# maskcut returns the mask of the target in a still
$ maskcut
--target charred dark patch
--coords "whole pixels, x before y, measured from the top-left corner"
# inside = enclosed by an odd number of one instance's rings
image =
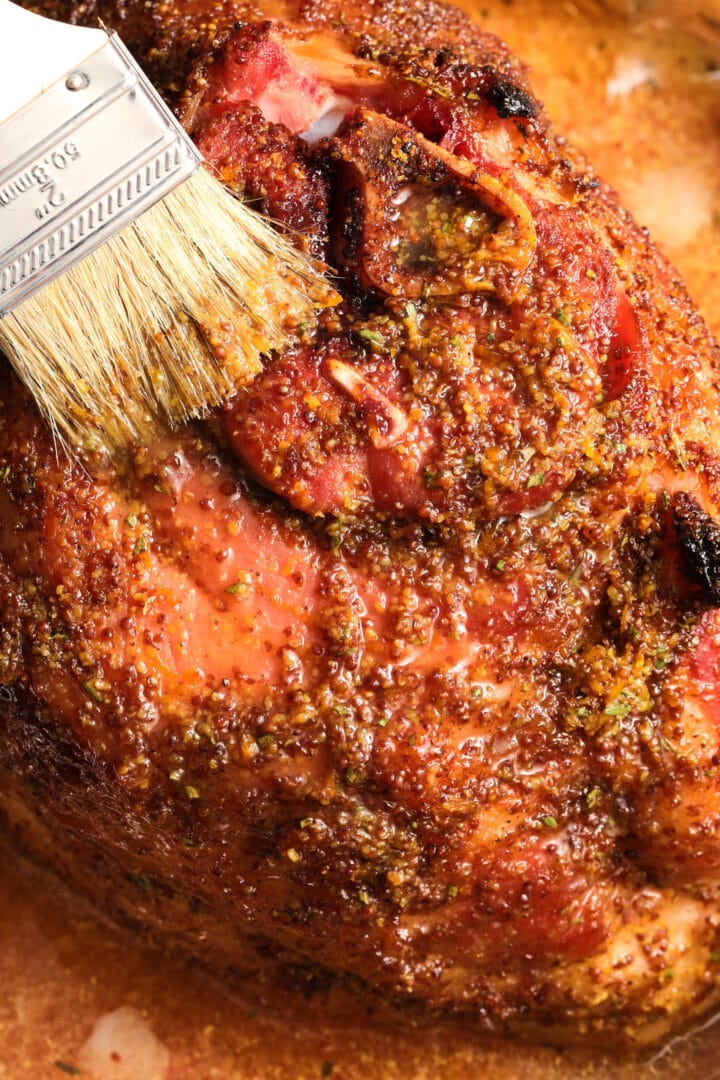
[[[529,94],[508,80],[500,79],[485,90],[484,95],[486,99],[497,111],[498,115],[501,119],[514,118],[534,119],[538,113],[537,105]]]
[[[680,548],[684,557],[686,567],[692,579],[702,588],[706,598],[713,606],[720,606],[720,525],[705,512],[694,497],[687,493],[678,493],[673,502],[673,520]]]
[[[204,155],[222,175],[225,184],[279,224],[291,230],[301,244],[315,256],[322,257],[328,226],[328,185],[320,165],[306,146],[283,125],[267,121],[256,106],[247,101],[226,108],[218,115],[199,119],[193,134]]]

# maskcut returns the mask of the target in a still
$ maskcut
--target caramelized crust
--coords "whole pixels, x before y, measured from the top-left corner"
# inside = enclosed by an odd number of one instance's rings
[[[643,1044],[662,1037],[717,1001],[720,850],[718,352],[672,270],[584,164],[553,136],[516,60],[456,10],[435,3],[275,4],[261,12],[243,2],[48,3],[46,12],[114,25],[137,52],[223,177],[331,263],[345,301],[245,388],[220,416],[135,451],[126,463],[91,462],[83,469],[57,455],[33,408],[4,370],[0,382],[0,807],[25,841],[106,908],[222,967],[317,965],[413,1003],[467,1013],[473,1023],[547,1039]]]

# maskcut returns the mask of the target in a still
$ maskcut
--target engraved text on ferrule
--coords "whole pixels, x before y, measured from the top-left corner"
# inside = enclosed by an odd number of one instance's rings
[[[71,162],[79,158],[82,154],[76,143],[68,141],[53,150],[40,161],[28,167],[0,187],[0,209],[7,207],[23,195],[35,188],[46,197],[43,204],[34,211],[38,218],[46,217],[51,211],[65,204],[66,197],[59,187],[56,173],[65,170]]]

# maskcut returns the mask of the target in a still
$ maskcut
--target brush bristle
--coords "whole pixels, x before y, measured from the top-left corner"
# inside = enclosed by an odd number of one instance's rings
[[[258,214],[234,198],[203,168],[122,232],[0,321],[0,347],[30,390],[58,438],[78,448],[104,447],[110,450],[150,438],[161,428],[175,427],[219,404],[260,371],[263,354],[286,347],[303,323],[313,326],[319,310],[338,298],[316,268]]]

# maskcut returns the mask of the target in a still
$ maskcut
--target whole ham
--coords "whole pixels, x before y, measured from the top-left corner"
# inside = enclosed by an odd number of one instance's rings
[[[438,0],[270,0],[262,11],[247,0],[44,0],[44,13],[114,27],[137,54],[223,180],[329,266],[343,303],[320,314],[319,329],[297,325],[297,347],[272,357],[221,413],[132,452],[126,461],[67,459],[4,364],[0,367],[0,809],[16,837],[108,912],[227,971],[330,973],[408,1007],[461,1013],[469,1024],[556,1042],[652,1043],[711,1007],[720,997],[720,374],[717,349],[672,269],[578,155],[552,132],[519,64],[498,41]]]

